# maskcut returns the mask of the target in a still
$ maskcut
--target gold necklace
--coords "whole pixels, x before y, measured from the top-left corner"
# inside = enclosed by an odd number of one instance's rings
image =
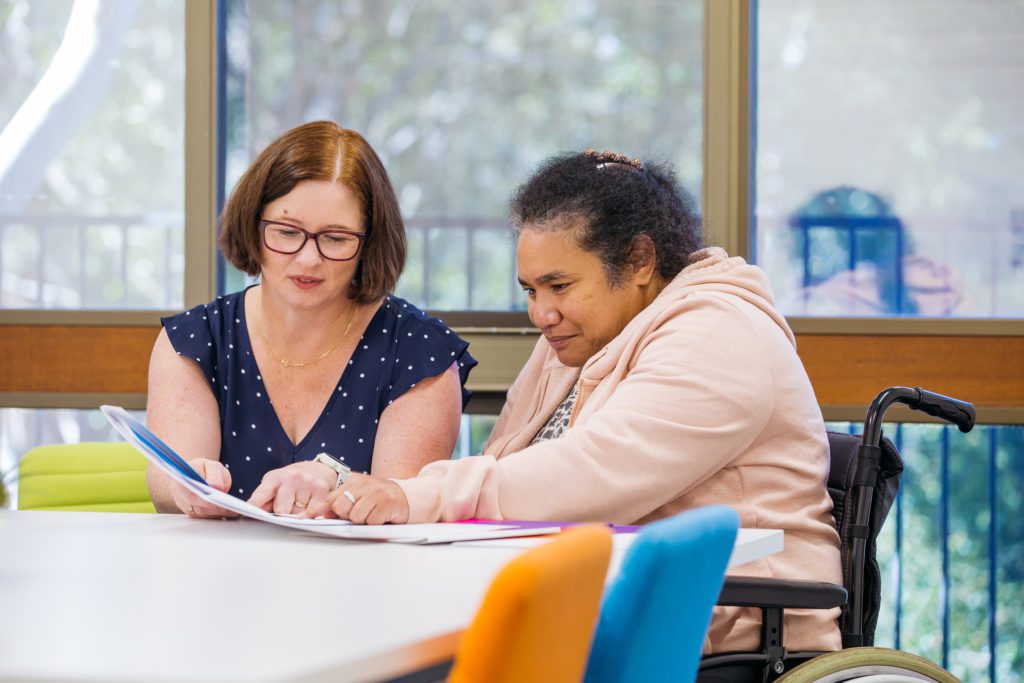
[[[328,350],[311,360],[302,362],[291,361],[282,357],[281,356],[263,329],[262,320],[260,325],[256,327],[261,337],[267,345],[272,353],[283,367],[302,367],[314,364],[325,358],[338,348],[345,339],[353,323],[357,308],[354,305],[351,315],[343,333],[335,344],[331,346]]]

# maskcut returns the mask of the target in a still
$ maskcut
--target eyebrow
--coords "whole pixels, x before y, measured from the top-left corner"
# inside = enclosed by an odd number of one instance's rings
[[[565,279],[569,275],[561,271],[553,271],[538,277],[536,281],[536,285],[542,285],[555,280]],[[518,281],[521,286],[527,286],[530,284],[518,276]]]
[[[284,219],[275,219],[277,218],[268,219],[264,218],[264,220],[275,223],[280,223],[288,225],[294,225],[297,227],[305,227],[302,220],[287,217]],[[339,224],[327,224],[329,225],[322,226],[320,231],[327,230],[342,230],[350,232],[362,233],[364,231],[354,228]]]

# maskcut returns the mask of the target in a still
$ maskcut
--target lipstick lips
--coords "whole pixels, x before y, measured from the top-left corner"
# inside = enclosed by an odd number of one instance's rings
[[[299,275],[301,276],[292,276],[288,278],[297,286],[302,289],[309,289],[315,287],[324,281],[320,278],[317,278]]]

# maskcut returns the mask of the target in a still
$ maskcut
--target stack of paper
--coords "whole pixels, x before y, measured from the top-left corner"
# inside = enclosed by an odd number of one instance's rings
[[[151,462],[176,481],[209,502],[244,516],[285,527],[350,540],[428,544],[542,535],[560,532],[559,526],[524,527],[513,524],[469,524],[453,523],[362,526],[335,519],[303,519],[271,513],[211,487],[188,463],[141,423],[120,407],[104,405],[101,410],[117,431]]]

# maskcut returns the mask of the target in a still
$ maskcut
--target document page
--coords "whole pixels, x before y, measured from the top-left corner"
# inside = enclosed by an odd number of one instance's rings
[[[559,533],[561,529],[557,526],[545,526],[525,528],[512,524],[447,523],[363,526],[336,519],[300,519],[290,515],[276,515],[211,487],[180,455],[176,453],[144,425],[121,407],[105,405],[100,409],[116,430],[151,462],[176,481],[213,504],[247,517],[293,529],[350,540],[428,544],[540,535]]]

